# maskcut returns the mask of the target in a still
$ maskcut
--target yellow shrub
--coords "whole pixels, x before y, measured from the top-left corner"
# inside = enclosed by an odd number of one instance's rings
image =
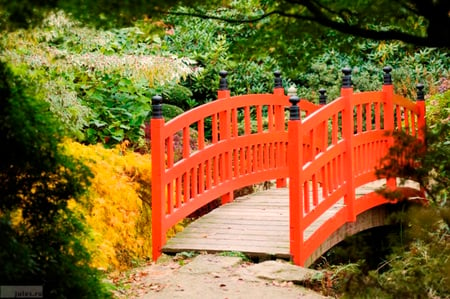
[[[84,145],[71,141],[67,141],[65,146],[68,153],[77,158],[81,158],[94,174],[84,207],[71,202],[71,207],[85,216],[87,224],[90,225],[92,238],[86,241],[86,245],[93,255],[93,266],[109,270],[123,270],[132,266],[134,261],[150,258],[151,254],[151,160],[149,154],[144,155],[126,150],[126,143],[113,149],[106,149],[101,145]]]

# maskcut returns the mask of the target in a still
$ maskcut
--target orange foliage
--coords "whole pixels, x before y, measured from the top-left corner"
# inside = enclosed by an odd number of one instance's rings
[[[85,217],[87,223],[91,229],[91,239],[86,241],[87,248],[91,251],[93,259],[93,266],[107,270],[123,270],[131,267],[137,261],[149,259],[151,254],[151,160],[149,154],[144,155],[129,151],[126,143],[111,149],[106,149],[101,145],[83,145],[69,140],[65,145],[66,151],[71,155],[77,158],[81,158],[94,174],[84,206],[72,202],[71,207]]]

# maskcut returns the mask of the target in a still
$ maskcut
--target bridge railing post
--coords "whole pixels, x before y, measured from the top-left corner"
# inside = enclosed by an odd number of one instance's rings
[[[320,149],[323,153],[325,151],[328,145],[328,124],[327,122],[323,122],[322,126],[320,127],[318,136],[320,136],[323,138],[319,138],[319,143]],[[318,90],[319,94],[319,105],[323,107],[327,104],[327,100],[326,89],[322,88]]]
[[[281,102],[280,105],[275,105],[275,130],[278,132],[285,132],[285,122],[284,107]],[[282,84],[281,71],[274,71],[274,85],[273,94],[276,96],[285,96],[284,89]],[[287,147],[283,144],[279,143],[277,145],[277,166],[285,165],[286,161],[285,159]],[[276,187],[279,188],[286,187],[287,185],[286,178],[277,178],[276,181]]]
[[[152,167],[152,257],[155,262],[161,254],[161,250],[166,240],[166,233],[163,222],[165,215],[166,204],[165,203],[165,191],[163,186],[162,175],[164,173],[165,161],[165,142],[162,133],[162,129],[164,126],[164,119],[162,115],[162,96],[153,96],[152,101],[151,136],[151,143],[152,153],[151,157]]]
[[[417,91],[416,105],[418,109],[419,113],[418,114],[418,139],[425,143],[426,120],[425,117],[426,112],[425,103],[424,93],[423,88],[424,90],[424,85],[420,83],[416,85]]]
[[[230,110],[224,110],[219,113],[219,132],[220,140],[228,140],[231,136],[231,131]],[[220,172],[221,172],[219,176],[222,181],[224,181],[232,179],[232,154],[231,150],[224,153],[224,157],[221,158],[224,159],[224,170],[219,166]],[[228,88],[228,83],[226,78],[228,73],[223,70],[219,72],[220,78],[218,94],[218,100],[221,100],[230,97],[230,91]],[[222,204],[228,203],[234,200],[234,191],[230,191],[222,196],[221,199]]]
[[[383,69],[384,73],[382,90],[384,97],[384,130],[392,134],[395,129],[394,126],[394,111],[393,100],[392,98],[394,93],[393,88],[391,73],[392,69],[390,66],[385,66]],[[396,178],[387,178],[386,185],[390,190],[394,190],[397,187]],[[387,149],[394,145],[394,140],[392,136],[389,136],[387,142]]]
[[[293,96],[288,100],[291,102],[290,111],[290,116],[288,124],[288,149],[289,173],[289,199],[290,221],[290,251],[294,264],[298,265],[302,265],[306,258],[303,254],[301,248],[304,240],[303,235],[304,228],[302,222],[304,208],[303,207],[303,185],[302,180],[303,158],[303,138],[301,130],[301,118],[299,106],[297,106],[300,100],[297,96]]]
[[[345,143],[346,153],[344,157],[344,165],[348,165],[344,169],[344,174],[346,185],[346,189],[344,197],[344,201],[347,211],[347,221],[353,222],[356,221],[355,204],[355,184],[354,171],[355,167],[354,162],[354,150],[353,146],[354,126],[354,117],[352,100],[353,90],[351,76],[351,69],[347,67],[342,69],[344,75],[343,78],[341,90],[341,95],[344,99],[345,106],[342,117],[342,133]]]

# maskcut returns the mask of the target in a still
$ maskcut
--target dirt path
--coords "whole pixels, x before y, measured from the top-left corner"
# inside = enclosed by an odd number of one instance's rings
[[[245,262],[239,257],[223,256],[206,254],[197,256],[190,259],[184,259],[169,257],[163,257],[158,263],[135,269],[125,277],[114,281],[120,287],[116,294],[117,298],[165,298],[169,299],[176,298],[182,298],[193,299],[198,298],[207,299],[212,298],[216,299],[255,298],[261,299],[268,298],[326,298],[318,293],[300,286],[297,284],[321,273],[316,271],[295,266],[283,261],[268,261],[257,264]]]

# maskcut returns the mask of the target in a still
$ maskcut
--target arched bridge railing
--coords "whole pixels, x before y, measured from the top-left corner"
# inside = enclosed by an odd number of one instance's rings
[[[278,187],[285,186],[288,175],[287,147],[288,143],[285,108],[289,106],[288,96],[285,95],[279,72],[275,72],[275,86],[273,94],[256,94],[230,97],[226,79],[227,72],[220,72],[221,77],[217,100],[195,108],[165,123],[161,108],[161,97],[157,96],[153,98],[152,106],[153,116],[151,122],[152,164],[153,177],[152,186],[152,228],[153,258],[158,257],[165,242],[166,232],[179,221],[210,202],[221,197],[223,204],[233,200],[233,191],[246,186],[275,179]],[[304,100],[298,105],[306,116],[321,107]]]
[[[372,194],[363,198],[356,198],[355,191],[358,187],[376,179],[374,171],[380,160],[387,152],[394,140],[385,133],[395,130],[402,130],[423,140],[423,133],[425,109],[423,95],[420,88],[417,104],[393,94],[390,68],[386,66],[382,91],[353,93],[350,69],[345,69],[340,97],[326,105],[325,90],[320,90],[320,105],[285,95],[279,72],[275,72],[275,86],[273,94],[230,96],[226,79],[226,72],[222,72],[217,100],[195,108],[165,123],[162,116],[161,97],[155,96],[152,103],[153,115],[151,122],[152,162],[152,227],[153,259],[157,260],[164,244],[167,231],[179,221],[211,201],[221,197],[224,204],[233,200],[233,191],[245,186],[269,180],[277,180],[277,187],[284,187],[289,179],[290,207],[290,245],[291,255],[295,264],[302,265],[324,240],[345,223],[355,221],[357,215],[373,207],[388,202],[380,196]],[[311,235],[307,235],[306,231],[321,215],[343,200],[340,210]],[[395,178],[387,181],[388,187],[395,188]],[[288,122],[285,111],[288,106],[290,111]]]
[[[356,188],[376,180],[375,168],[380,165],[380,159],[386,155],[393,141],[388,133],[399,129],[424,141],[423,129],[425,125],[425,109],[422,90],[424,86],[419,86],[418,101],[414,103],[407,99],[394,94],[390,72],[391,68],[386,66],[382,91],[354,93],[351,84],[351,69],[345,69],[340,97],[302,120],[297,107],[298,97],[289,98],[292,104],[288,130],[289,147],[288,156],[292,157],[289,172],[290,204],[290,248],[294,263],[302,266],[309,256],[335,231],[345,223],[355,221],[357,215],[375,206],[388,203],[383,197],[373,193],[361,198],[356,198]],[[311,235],[307,235],[307,229],[327,211],[344,199],[340,209],[318,229]],[[396,188],[396,179],[389,179],[387,185],[391,188]]]

